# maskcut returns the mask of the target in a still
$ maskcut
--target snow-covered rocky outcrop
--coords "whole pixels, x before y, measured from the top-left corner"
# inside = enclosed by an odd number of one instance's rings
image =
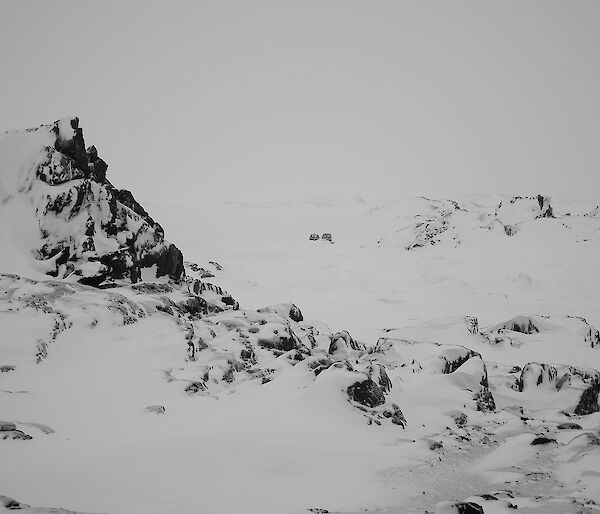
[[[128,191],[116,189],[107,178],[107,166],[94,147],[86,148],[78,119],[71,118],[32,130],[4,134],[0,140],[0,233],[3,243],[0,278],[0,494],[0,511],[62,512],[24,504],[63,506],[78,512],[385,512],[488,513],[522,511],[555,512],[600,512],[597,468],[600,457],[599,371],[600,331],[577,313],[499,316],[483,324],[472,314],[382,331],[372,342],[307,318],[291,301],[254,309],[245,308],[222,285],[226,269],[214,260],[197,263],[184,260],[181,251],[165,240],[162,228]],[[579,226],[592,230],[598,213],[592,210],[568,215],[544,196],[482,204],[417,198],[396,220],[410,240],[400,251],[450,243],[453,247],[482,232],[515,243],[521,228],[530,223],[563,223],[577,216]],[[369,216],[390,215],[388,205]]]
[[[140,280],[142,271],[151,268],[153,277],[168,276],[178,281],[183,273],[183,256],[176,247],[165,240],[163,228],[154,221],[129,191],[116,189],[106,177],[107,165],[99,156],[95,146],[86,147],[78,118],[68,118],[32,130],[6,133],[0,138],[0,198],[3,223],[10,225],[4,227],[16,241],[9,242],[20,247],[22,260],[31,261],[32,267],[51,276],[96,286],[109,283],[117,279],[126,279],[134,283]]]
[[[527,232],[534,225],[548,224],[546,230],[569,233],[576,242],[584,242],[593,237],[600,226],[598,219],[598,206],[592,205],[579,206],[574,211],[572,204],[554,200],[547,196],[538,195],[534,196],[494,197],[463,200],[418,198],[393,202],[370,209],[367,215],[370,219],[396,219],[396,231],[381,234],[378,243],[393,246],[402,245],[407,251],[441,244],[456,247],[483,236],[492,242],[500,237],[513,237],[523,229]]]

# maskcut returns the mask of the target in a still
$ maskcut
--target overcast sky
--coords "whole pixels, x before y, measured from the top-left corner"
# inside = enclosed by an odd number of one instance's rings
[[[595,194],[600,183],[600,1],[351,1],[299,1],[87,2],[3,0],[0,4],[0,130],[36,126],[72,114],[79,115],[87,143],[94,144],[109,165],[109,178],[116,186],[131,188],[141,200],[163,201],[218,199],[257,200],[362,194],[366,199],[400,197],[413,194],[446,195],[481,192]]]

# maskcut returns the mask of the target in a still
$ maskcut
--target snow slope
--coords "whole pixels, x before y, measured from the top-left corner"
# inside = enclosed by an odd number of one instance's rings
[[[5,243],[0,262],[0,490],[0,512],[27,503],[88,512],[185,513],[407,512],[530,512],[598,512],[600,448],[599,431],[600,345],[597,265],[600,221],[593,206],[541,197],[435,200],[416,198],[373,207],[360,200],[317,200],[298,203],[161,205],[144,202],[186,254],[185,276],[156,278],[156,266],[142,269],[137,281],[129,274],[104,276],[103,289],[80,283],[74,273],[47,277],[33,252],[44,238],[31,199],[36,190],[51,187],[31,174],[34,150],[56,143],[38,130],[0,141],[2,197],[0,239]],[[65,224],[54,224],[47,237],[64,242]],[[333,242],[307,240],[310,232],[332,232]],[[75,251],[74,271],[95,260]],[[19,191],[24,179],[14,171],[24,169],[32,188]],[[101,214],[92,200],[88,211],[95,222]],[[48,512],[23,505],[24,512]],[[127,220],[136,218],[121,204]],[[70,123],[59,123],[69,136]]]

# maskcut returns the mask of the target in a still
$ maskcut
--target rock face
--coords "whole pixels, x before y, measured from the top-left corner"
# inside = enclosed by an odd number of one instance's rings
[[[574,411],[575,415],[585,415],[594,413],[600,411],[600,406],[598,401],[600,390],[600,384],[593,384],[585,390],[580,398],[579,402]]]
[[[183,256],[177,247],[165,241],[163,228],[155,222],[129,191],[116,189],[106,178],[107,165],[98,155],[97,149],[92,146],[86,150],[82,129],[77,118],[68,118],[27,132],[11,135],[11,140],[5,145],[24,146],[30,149],[23,172],[18,169],[3,169],[3,174],[16,177],[15,189],[3,200],[12,201],[23,196],[35,206],[35,220],[39,228],[39,243],[34,256],[50,276],[80,281],[85,284],[97,286],[116,280],[126,280],[136,283],[141,277],[141,269],[156,266],[156,276],[167,276],[177,281],[184,275]]]
[[[361,382],[357,382],[350,386],[347,391],[350,399],[358,403],[367,407],[372,408],[385,404],[385,397],[383,389],[370,378]]]

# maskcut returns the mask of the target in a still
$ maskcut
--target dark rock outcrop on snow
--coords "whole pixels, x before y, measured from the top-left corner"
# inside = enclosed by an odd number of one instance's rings
[[[385,404],[385,397],[383,389],[371,379],[369,378],[361,382],[357,382],[347,388],[347,392],[350,399],[358,403],[367,407],[372,408]]]
[[[482,506],[476,503],[472,502],[442,502],[437,505],[435,513],[438,514],[484,514],[484,510]]]
[[[556,428],[559,430],[582,430],[582,426],[577,423],[571,422],[560,423]]]
[[[345,330],[336,333],[331,336],[331,342],[329,347],[328,352],[331,355],[342,353],[346,356],[348,351],[356,351],[360,352],[365,350],[365,346],[362,344],[354,340],[350,334]]]
[[[92,145],[86,150],[84,136],[77,117],[58,121],[49,126],[43,126],[35,130],[54,138],[54,146],[42,148],[40,156],[32,165],[31,178],[20,186],[20,191],[32,192],[32,180],[39,180],[48,186],[44,189],[37,189],[34,193],[40,196],[35,213],[40,227],[41,244],[37,250],[37,260],[46,261],[49,275],[59,278],[73,277],[88,285],[98,286],[114,280],[128,280],[134,283],[142,279],[141,269],[156,266],[156,277],[167,276],[176,281],[185,275],[182,253],[176,246],[165,241],[163,229],[136,200],[130,191],[117,189],[105,178],[108,166],[99,156],[96,148]]]
[[[530,445],[534,446],[539,445],[543,445],[547,444],[556,443],[556,439],[553,438],[549,438],[545,436],[540,436],[535,438],[531,441]]]
[[[87,171],[89,162],[88,159],[83,136],[83,130],[79,126],[79,117],[70,118],[69,124],[73,130],[74,135],[68,139],[64,137],[60,128],[60,122],[56,122],[53,127],[56,136],[55,149],[74,160],[79,168],[84,171]]]
[[[594,413],[600,411],[599,398],[600,388],[600,384],[593,384],[585,390],[581,396],[578,404],[575,408],[574,413],[577,415],[585,415]]]
[[[599,399],[600,387],[600,372],[592,369],[563,365],[553,365],[532,362],[524,366],[519,377],[516,382],[515,387],[518,391],[522,392],[534,387],[549,387],[553,390],[558,391],[568,388],[572,388],[581,392],[578,402],[574,407],[572,412],[576,415],[586,415],[600,411]]]
[[[281,315],[289,318],[293,321],[298,323],[304,320],[302,313],[299,307],[292,303],[283,303],[281,304],[273,305],[266,307],[258,309],[257,312],[264,313],[273,313]]]

